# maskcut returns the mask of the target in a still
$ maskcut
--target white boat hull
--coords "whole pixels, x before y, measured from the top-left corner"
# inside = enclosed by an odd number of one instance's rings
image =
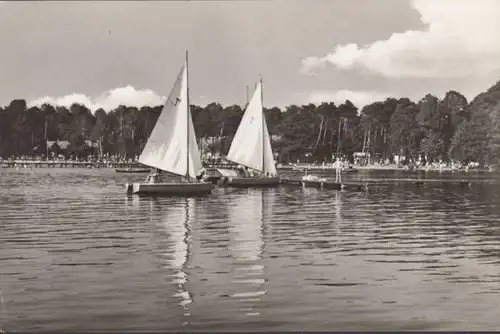
[[[280,180],[278,177],[270,178],[264,177],[260,178],[244,177],[229,177],[226,182],[224,182],[227,186],[234,187],[244,188],[259,187],[266,187],[270,188],[272,187],[276,187],[280,184]]]
[[[126,189],[128,193],[137,194],[152,195],[175,196],[196,196],[209,194],[213,188],[212,183],[202,182],[196,183],[140,183],[126,184]]]

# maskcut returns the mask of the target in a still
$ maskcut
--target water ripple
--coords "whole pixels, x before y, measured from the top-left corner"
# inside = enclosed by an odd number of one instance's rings
[[[140,198],[123,194],[123,184],[144,177],[116,174],[111,170],[68,169],[0,170],[0,264],[0,328],[8,331],[201,330],[323,330],[333,328],[351,330],[492,330],[500,325],[493,311],[498,304],[500,249],[500,202],[495,183],[474,183],[470,188],[429,182],[420,188],[407,184],[386,183],[371,187],[365,192],[339,192],[323,190],[286,188],[258,190],[216,189],[213,195],[205,198]],[[359,175],[352,179],[381,175],[374,173],[367,176]],[[397,171],[391,178],[401,178]],[[442,178],[454,177],[443,173]]]

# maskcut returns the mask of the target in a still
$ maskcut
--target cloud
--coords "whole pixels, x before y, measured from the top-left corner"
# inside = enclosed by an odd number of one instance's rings
[[[160,96],[151,90],[137,90],[131,86],[126,86],[109,90],[100,96],[93,98],[86,95],[76,93],[58,97],[50,97],[48,96],[36,99],[28,103],[29,106],[40,106],[45,103],[48,103],[53,105],[69,107],[74,103],[83,104],[91,110],[94,111],[100,108],[109,111],[121,105],[140,107],[147,106],[153,106],[162,105],[167,97]]]
[[[500,69],[500,1],[496,0],[411,0],[411,6],[420,13],[422,22],[428,26],[423,30],[408,30],[402,33],[395,33],[386,40],[380,40],[364,46],[360,46],[353,43],[342,45],[337,45],[331,53],[323,57],[309,57],[302,60],[302,73],[309,74],[330,64],[340,69],[348,70],[353,69],[365,69],[373,73],[391,78],[418,78],[459,77],[487,73]]]
[[[302,65],[301,72],[304,74],[309,75],[313,75],[317,74],[312,70],[323,68],[326,66],[326,61],[321,58],[313,57],[308,57],[302,60]]]
[[[350,100],[354,105],[360,109],[364,106],[377,101],[383,101],[392,95],[387,93],[371,91],[361,91],[341,90],[336,91],[316,91],[309,95],[308,102],[312,103],[319,104],[323,102],[332,101],[338,104],[344,103],[346,100]]]

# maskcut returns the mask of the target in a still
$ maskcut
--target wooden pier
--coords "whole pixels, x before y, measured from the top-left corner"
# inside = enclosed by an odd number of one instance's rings
[[[430,184],[453,185],[463,187],[461,188],[468,187],[475,183],[488,183],[495,182],[495,180],[489,179],[400,179],[375,179],[353,180],[338,182],[328,179],[306,180],[299,178],[282,178],[279,183],[283,186],[299,186],[313,188],[335,190],[341,190],[364,191],[368,190],[370,186],[409,184],[416,186],[418,188],[422,187],[426,184]]]
[[[493,179],[441,179],[409,178],[388,178],[384,179],[366,179],[358,182],[363,182],[369,185],[378,185],[401,184],[413,184],[419,187],[423,186],[426,184],[456,185],[465,186],[469,186],[475,183],[490,183],[496,181]]]
[[[367,184],[360,182],[337,182],[330,180],[326,179],[314,180],[304,180],[297,178],[284,178],[279,181],[282,186],[299,186],[303,187],[323,189],[336,190],[344,190],[342,189],[351,190],[362,191],[367,189]]]
[[[35,168],[57,168],[55,167],[64,168],[140,168],[145,166],[137,162],[102,162],[82,161],[60,160],[4,160],[0,162],[0,167],[7,168],[21,167],[25,166]]]

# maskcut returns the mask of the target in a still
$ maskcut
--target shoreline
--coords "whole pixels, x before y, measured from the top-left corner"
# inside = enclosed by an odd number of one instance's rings
[[[357,165],[351,165],[351,169],[361,171],[376,171],[380,170],[387,171],[398,171],[413,172],[418,171],[431,172],[429,171],[438,172],[467,172],[464,168],[456,168],[446,167],[440,168],[416,167],[412,169],[405,169],[404,167],[394,164],[389,165],[367,165],[363,166]],[[324,171],[335,170],[335,168],[330,165],[314,165],[293,165],[289,166],[277,167],[277,169],[288,170],[292,170],[303,171],[305,168],[309,171]],[[492,172],[493,170],[486,168],[470,168],[468,172],[476,172],[480,171],[485,172]]]
[[[137,162],[101,162],[61,160],[51,160],[47,161],[37,160],[39,161],[31,160],[15,160],[7,161],[3,160],[5,161],[0,161],[0,168],[23,168],[24,164],[29,167],[42,168],[106,168],[144,168],[144,165]]]
[[[469,168],[467,171],[463,168],[453,168],[449,167],[439,168],[415,167],[414,169],[404,169],[404,167],[400,167],[396,165],[389,165],[385,166],[354,166],[353,169],[364,170],[383,170],[400,171],[411,172],[415,171],[432,172],[492,172],[493,170],[486,168]]]
[[[45,161],[24,160],[0,161],[0,168],[6,169],[11,168],[24,168],[25,164],[29,168],[114,168],[133,169],[150,168],[138,162],[100,162],[55,160]],[[368,165],[362,166],[356,165],[352,165],[352,170],[365,171],[402,171],[413,172],[417,171],[452,172],[467,172],[463,168],[450,168],[452,167],[437,168],[415,167],[414,169],[408,170],[395,164],[389,165]],[[336,170],[331,165],[299,165],[295,164],[291,165],[280,165],[278,164],[276,168],[283,171],[304,171],[305,168],[309,171],[331,171]],[[204,164],[205,168],[229,168],[234,167],[230,164]],[[492,172],[492,168],[470,168],[468,172]]]

